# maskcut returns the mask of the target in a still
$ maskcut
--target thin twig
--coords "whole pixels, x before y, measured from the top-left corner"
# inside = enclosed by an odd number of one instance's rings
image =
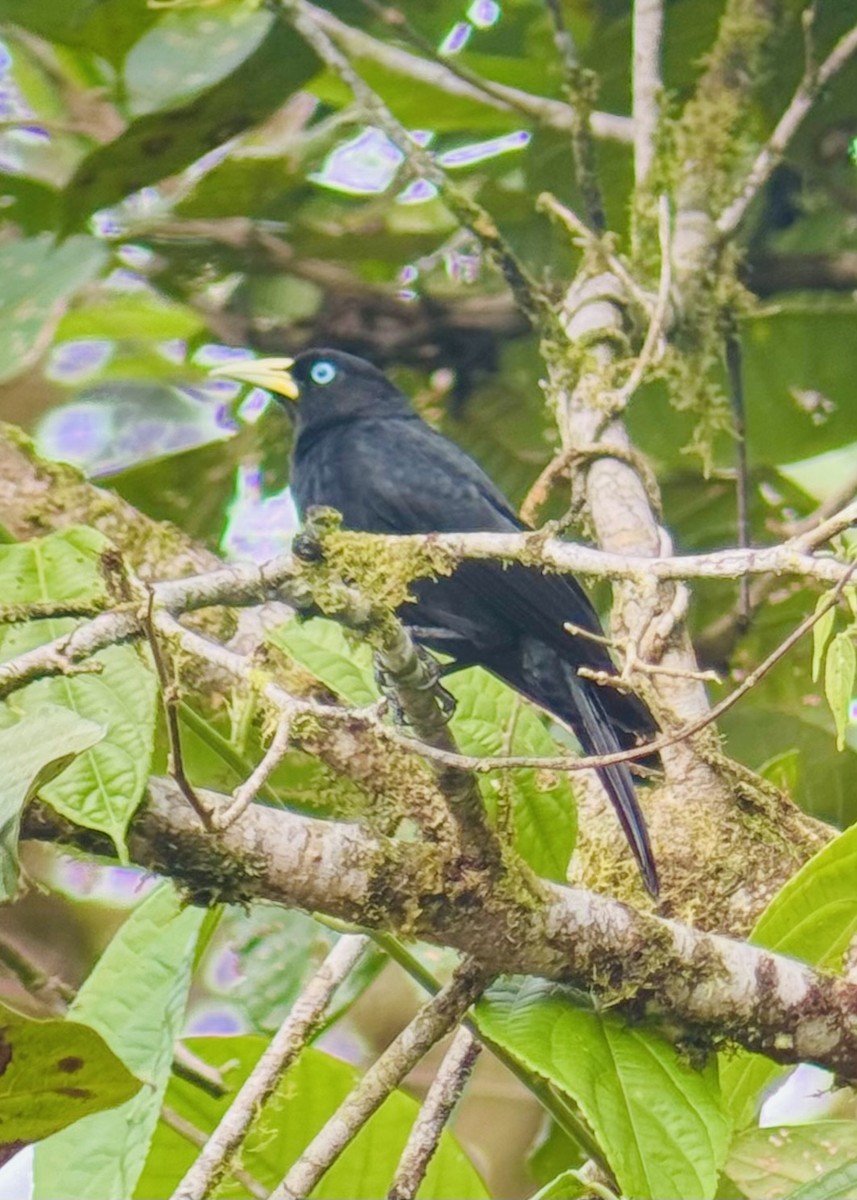
[[[637,191],[645,187],[655,157],[661,98],[663,87],[661,76],[661,48],[663,36],[664,10],[663,0],[634,0],[632,24],[633,58],[632,87],[632,109],[634,128],[634,159],[635,181]]]
[[[501,272],[524,314],[536,325],[554,322],[553,310],[501,235],[491,215],[462,190],[454,186],[430,154],[417,145],[376,93],[366,83],[347,58],[318,24],[306,0],[277,0],[279,10],[316,52],[321,60],[348,86],[359,105],[363,108],[367,120],[382,130],[402,153],[409,169],[435,185],[448,209],[477,239],[491,263]]]
[[[226,828],[240,817],[262,788],[289,750],[291,722],[291,715],[283,714],[279,720],[269,747],[259,764],[247,779],[233,791],[231,803],[224,811],[219,811],[213,819],[214,828],[220,830]]]
[[[75,994],[74,989],[57,976],[48,975],[40,966],[10,942],[0,938],[0,964],[16,977],[23,989],[30,994],[45,1001],[54,1012],[63,1013]]]
[[[174,1191],[172,1200],[205,1200],[229,1168],[231,1161],[244,1139],[253,1121],[280,1081],[284,1073],[317,1030],[335,990],[355,967],[370,944],[370,939],[363,935],[345,935],[339,939],[298,999],[205,1145],[203,1150]]]
[[[159,678],[169,746],[168,769],[182,793],[199,817],[206,829],[212,830],[212,816],[195,791],[186,773],[182,749],[179,715],[179,697],[176,685],[163,655],[154,621],[155,591],[149,586],[147,606],[143,626],[152,654],[155,667]]]
[[[564,132],[571,132],[575,118],[571,106],[562,101],[533,94],[476,75],[461,64],[445,59],[438,62],[415,56],[388,42],[382,42],[354,25],[346,24],[327,10],[308,3],[306,8],[318,25],[352,57],[377,62],[388,70],[430,85],[457,96],[464,96],[509,111],[517,111],[539,124]],[[632,140],[632,120],[627,116],[597,111],[591,114],[592,129],[597,137],[627,144]],[[407,37],[407,28],[398,26]]]
[[[857,51],[857,24],[843,36],[820,66],[810,63],[797,89],[767,142],[758,155],[746,177],[739,193],[721,214],[716,223],[717,234],[722,244],[732,237],[744,219],[751,204],[768,180],[822,91]]]
[[[208,1136],[200,1129],[167,1105],[162,1105],[160,1112],[160,1117],[163,1122],[191,1144],[198,1147],[204,1147]],[[246,1171],[240,1168],[235,1168],[233,1173],[237,1182],[241,1184],[255,1200],[266,1200],[269,1191],[262,1184]]]
[[[623,262],[610,249],[602,238],[592,229],[573,211],[548,192],[542,192],[536,202],[537,209],[545,211],[565,225],[567,229],[587,246],[594,248],[601,254],[606,265],[624,287],[629,297],[635,301],[647,314],[651,313],[654,301],[652,297],[640,286]]]
[[[451,979],[432,1000],[428,1002],[367,1071],[353,1090],[318,1134],[312,1140],[271,1195],[270,1200],[302,1200],[309,1195],[329,1168],[383,1102],[428,1051],[434,1045],[459,1023],[469,1008],[488,985],[491,976],[468,959],[457,968]]]
[[[660,258],[660,273],[658,291],[643,344],[629,378],[616,394],[613,412],[625,407],[643,381],[650,366],[657,356],[666,328],[672,281],[671,256],[670,214],[668,197],[662,194],[658,202]]]
[[[812,551],[857,524],[857,501],[852,500],[843,506],[841,501],[848,497],[853,497],[857,488],[857,480],[851,479],[843,489],[832,496],[818,508],[814,522],[810,517],[810,523],[804,528],[796,530],[784,545],[797,547],[801,552]]]
[[[480,1044],[467,1028],[461,1027],[457,1032],[445,1056],[429,1089],[401,1156],[386,1200],[414,1200],[424,1177],[429,1163],[439,1144],[442,1133],[465,1086],[481,1049]]]
[[[747,549],[751,544],[749,504],[749,485],[745,406],[741,347],[737,332],[733,329],[726,334],[725,357],[735,438],[737,540],[740,548]],[[748,624],[750,618],[750,579],[745,575],[739,581],[739,619]]]
[[[596,91],[596,78],[592,72],[582,67],[574,40],[565,23],[560,0],[544,0],[552,22],[555,43],[563,69],[564,89],[573,113],[573,123],[571,139],[576,178],[583,200],[583,206],[592,229],[601,234],[606,227],[603,201],[598,176],[595,146],[591,125],[591,114]]]
[[[174,1048],[173,1071],[176,1076],[189,1082],[214,1098],[219,1098],[227,1094],[229,1090],[219,1071],[193,1053],[181,1042],[177,1042]]]

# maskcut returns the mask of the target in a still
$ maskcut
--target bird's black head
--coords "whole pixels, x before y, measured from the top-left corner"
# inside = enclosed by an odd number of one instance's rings
[[[412,415],[413,411],[407,398],[372,364],[356,356],[332,349],[305,350],[294,359],[278,358],[238,360],[216,368],[213,374],[229,377],[261,387],[286,400],[294,416],[298,435],[308,429],[318,429],[331,424],[364,417],[391,417]]]

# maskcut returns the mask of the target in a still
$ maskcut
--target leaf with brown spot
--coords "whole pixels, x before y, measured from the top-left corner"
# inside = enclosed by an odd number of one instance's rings
[[[0,1040],[0,1072],[4,1078],[0,1098],[0,1162],[5,1161],[25,1145],[41,1140],[85,1116],[123,1103],[138,1092],[141,1085],[95,1030],[69,1019],[44,1021],[33,1020],[0,1006],[2,1033]],[[68,1086],[69,1073],[75,1074],[75,1086]]]

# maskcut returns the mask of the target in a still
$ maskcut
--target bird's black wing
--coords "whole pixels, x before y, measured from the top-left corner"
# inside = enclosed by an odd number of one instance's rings
[[[419,420],[363,421],[346,435],[326,439],[323,499],[309,499],[309,503],[327,503],[341,510],[348,528],[396,534],[439,532],[516,532],[525,528],[499,489],[472,457]],[[582,588],[569,575],[547,574],[530,566],[471,560],[462,564],[450,580],[441,580],[431,590],[418,588],[437,623],[445,623],[451,633],[473,638],[485,652],[493,640],[505,641],[500,631],[528,634],[550,645],[557,654],[574,665],[612,672],[613,665],[603,645],[586,638],[569,634],[564,627],[567,621],[597,635],[603,633],[596,613]],[[641,733],[652,728],[644,721]]]
[[[611,672],[614,667],[603,645],[565,630],[568,621],[600,635],[598,617],[579,585],[568,576],[548,575],[531,566],[471,560],[461,563],[450,577],[414,582],[415,601],[399,611],[420,640],[434,649],[449,652],[459,665],[481,664],[574,728],[586,753],[610,753],[653,731],[653,721],[642,704],[611,689],[598,687],[576,674],[582,664]],[[296,464],[295,482],[301,511],[318,502],[340,509],[346,528],[398,535],[437,532],[511,532],[523,528],[509,504],[481,468],[463,451],[417,420],[364,420],[348,429],[333,430]],[[657,894],[657,873],[628,767],[620,764],[599,770],[651,892]]]

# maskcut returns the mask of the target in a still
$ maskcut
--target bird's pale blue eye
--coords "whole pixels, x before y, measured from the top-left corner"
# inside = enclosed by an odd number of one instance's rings
[[[320,361],[311,368],[310,375],[313,382],[319,385],[325,385],[331,382],[336,375],[337,371],[333,364],[327,361]]]

